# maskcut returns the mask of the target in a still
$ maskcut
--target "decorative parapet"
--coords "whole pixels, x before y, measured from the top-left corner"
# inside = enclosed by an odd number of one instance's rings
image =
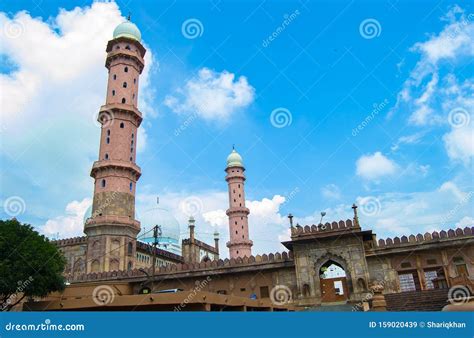
[[[341,220],[338,222],[334,222],[330,223],[328,222],[324,224],[321,223],[317,225],[313,224],[311,226],[307,225],[306,226],[296,225],[295,227],[291,226],[291,237],[297,237],[303,235],[316,235],[330,232],[343,231],[360,231],[360,228],[355,225],[352,220],[348,219],[345,221]]]
[[[274,263],[289,262],[293,261],[293,255],[291,251],[287,252],[266,254],[234,259],[223,259],[197,263],[181,263],[164,267],[156,268],[155,275],[160,275],[171,274],[179,272],[192,272],[201,270],[203,271],[208,270],[237,267],[248,267]],[[152,267],[140,270],[136,269],[128,271],[115,271],[77,275],[65,275],[69,282],[80,282],[109,279],[123,279],[137,277],[144,277],[147,275],[142,271],[146,271],[150,276],[152,272]]]
[[[443,231],[445,230],[439,232],[435,231],[431,233],[427,232],[423,235],[421,234],[405,236],[390,238],[382,239],[378,240],[378,244],[377,248],[381,248],[401,246],[405,245],[427,243],[442,240],[461,238],[466,237],[473,236],[474,232],[474,227],[465,227],[464,229],[458,228],[454,230],[450,229],[447,231]]]
[[[53,240],[50,242],[60,247],[71,245],[87,244],[87,240],[86,236],[79,236],[81,237],[76,237],[63,239],[57,240]]]

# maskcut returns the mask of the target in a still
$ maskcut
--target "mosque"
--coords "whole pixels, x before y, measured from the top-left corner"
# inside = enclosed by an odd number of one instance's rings
[[[360,224],[355,204],[353,219],[323,224],[301,226],[293,223],[293,218],[289,214],[290,240],[282,243],[288,251],[254,256],[252,252],[253,243],[249,235],[249,210],[245,204],[245,162],[234,148],[228,156],[225,168],[229,197],[227,213],[229,224],[228,259],[219,259],[219,234],[214,233],[214,243],[206,243],[195,237],[195,221],[191,216],[188,226],[188,236],[180,241],[179,224],[169,212],[157,207],[146,212],[137,219],[135,208],[136,186],[141,175],[136,156],[137,132],[143,117],[137,106],[139,79],[144,66],[145,49],[141,42],[141,34],[137,26],[128,20],[118,25],[106,47],[107,55],[105,65],[108,70],[108,80],[105,104],[100,107],[98,117],[101,127],[98,159],[92,165],[90,174],[94,181],[93,205],[84,223],[84,236],[54,241],[66,258],[67,264],[64,272],[70,288],[85,288],[100,285],[111,285],[122,294],[135,295],[143,293],[144,285],[153,285],[147,292],[163,290],[192,290],[205,278],[206,284],[200,289],[209,293],[207,299],[217,299],[215,295],[227,295],[244,299],[282,301],[274,296],[284,291],[287,301],[298,308],[316,307],[327,304],[358,304],[368,297],[374,285],[383,289],[390,310],[404,310],[393,300],[400,299],[412,300],[413,306],[433,306],[433,299],[441,297],[446,303],[449,288],[460,285],[472,293],[474,270],[474,227],[376,240],[375,233]],[[157,247],[152,245],[155,239],[149,232],[156,224],[161,226]],[[62,308],[67,298],[63,294],[61,302],[52,307]]]

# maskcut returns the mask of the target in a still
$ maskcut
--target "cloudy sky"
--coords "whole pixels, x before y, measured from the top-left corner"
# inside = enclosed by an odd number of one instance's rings
[[[352,218],[351,203],[358,203],[362,227],[373,229],[378,238],[474,225],[474,125],[473,98],[474,14],[470,2],[405,2],[381,1],[376,3],[283,1],[279,2],[194,1],[190,2],[163,1],[159,3],[137,1],[83,2],[45,2],[17,1],[4,4],[0,13],[1,219],[16,217],[54,238],[81,235],[85,210],[91,205],[93,182],[89,175],[92,162],[97,159],[100,128],[95,121],[99,106],[104,103],[106,88],[105,47],[114,29],[129,13],[141,31],[147,52],[146,65],[140,85],[139,106],[145,116],[139,135],[138,163],[144,172],[137,186],[137,217],[156,205],[156,197],[180,222],[182,235],[186,234],[186,218],[191,214],[197,218],[197,236],[209,242],[215,229],[221,233],[222,253],[227,239],[225,161],[234,144],[243,157],[247,171],[246,191],[250,216],[250,233],[255,253],[283,251],[280,241],[288,237],[287,213],[292,212],[299,224],[318,223],[321,211],[326,211],[325,221]]]

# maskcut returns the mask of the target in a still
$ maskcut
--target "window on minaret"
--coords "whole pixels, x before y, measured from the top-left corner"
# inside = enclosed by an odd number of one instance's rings
[[[108,160],[109,158],[109,156],[107,152],[105,155],[105,159]]]
[[[106,180],[104,179],[102,179],[101,184],[101,185],[103,189],[106,185]]]
[[[130,152],[133,152],[133,146],[130,150]]]
[[[125,67],[124,70],[124,72],[128,72],[128,67]]]
[[[237,221],[235,221],[235,225],[237,225]]]
[[[107,135],[109,136],[111,132],[109,128],[107,131]]]
[[[132,132],[131,138],[133,139],[134,138],[134,134]]]
[[[124,128],[124,124],[122,121],[120,124],[120,128],[124,129],[122,128]]]
[[[236,231],[236,234],[238,234],[238,231]]]
[[[130,191],[134,190],[133,189],[133,184],[134,183],[130,182],[129,187]]]
[[[125,49],[130,50],[131,50],[130,46],[128,44],[125,48]]]
[[[124,104],[126,103],[126,99],[124,98],[123,97],[121,102]]]
[[[134,78],[134,84],[136,84],[136,78]]]
[[[106,143],[109,144],[110,144],[110,137],[107,137],[106,139]]]
[[[133,246],[132,242],[129,242],[128,245],[128,249],[127,251],[129,256],[131,256],[133,252]]]
[[[113,76],[113,80],[116,80],[117,77],[115,73]]]
[[[127,88],[127,82],[123,82],[123,88]]]
[[[130,161],[133,162],[133,157],[130,157]]]
[[[112,96],[115,96],[115,90],[112,90]]]

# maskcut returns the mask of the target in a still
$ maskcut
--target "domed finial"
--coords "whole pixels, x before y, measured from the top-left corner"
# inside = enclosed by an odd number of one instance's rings
[[[130,21],[130,15],[129,15],[126,21],[123,22],[116,27],[113,33],[113,38],[115,39],[120,37],[124,37],[126,38],[135,40],[140,42],[141,40],[141,34],[138,28],[135,24]]]
[[[227,158],[227,168],[232,167],[243,167],[243,162],[242,158],[239,153],[235,150],[235,146],[233,144],[233,148],[231,153]]]

